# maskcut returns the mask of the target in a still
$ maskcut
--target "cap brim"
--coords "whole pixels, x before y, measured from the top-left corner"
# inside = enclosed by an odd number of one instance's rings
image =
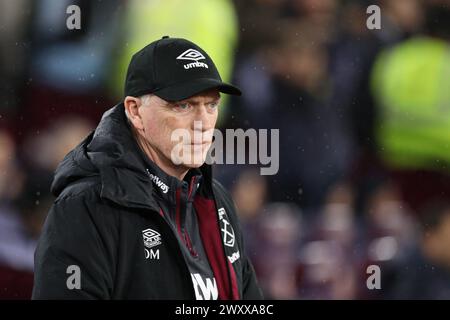
[[[242,94],[240,89],[234,86],[215,79],[195,79],[197,80],[190,81],[186,83],[182,83],[168,87],[152,92],[152,93],[165,100],[170,101],[178,101],[183,100],[198,94],[205,91],[212,89],[218,89],[218,91],[227,94],[240,96]]]

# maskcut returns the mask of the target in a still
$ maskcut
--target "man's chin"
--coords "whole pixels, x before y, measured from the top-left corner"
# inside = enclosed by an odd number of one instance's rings
[[[186,167],[188,169],[201,167],[206,161],[210,145],[196,148],[183,148],[181,154],[172,152],[171,157],[172,162],[178,166]]]
[[[206,161],[206,157],[200,157],[197,159],[192,159],[194,158],[188,159],[190,158],[186,159],[180,158],[182,159],[176,159],[178,160],[173,162],[177,164],[177,166],[179,166],[184,167],[188,169],[198,168],[202,166]]]
[[[198,163],[186,164],[185,167],[191,169],[198,168],[202,166],[205,162],[201,162],[203,163]]]
[[[203,156],[196,158],[191,158],[194,160],[188,161],[183,161],[182,164],[183,165],[188,168],[198,168],[202,166],[205,162],[206,161],[206,157],[201,157]]]

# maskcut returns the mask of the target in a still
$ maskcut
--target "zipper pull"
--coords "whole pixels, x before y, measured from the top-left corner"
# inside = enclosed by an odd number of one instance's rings
[[[195,251],[193,247],[190,239],[186,231],[184,233],[184,237],[185,243],[191,255],[196,258],[198,257],[198,253]]]

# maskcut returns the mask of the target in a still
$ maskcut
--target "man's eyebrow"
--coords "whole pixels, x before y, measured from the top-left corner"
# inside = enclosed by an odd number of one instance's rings
[[[191,99],[190,98],[182,100],[173,103],[176,104],[185,103],[189,103],[195,105],[196,105],[200,103],[200,101],[199,101],[195,98]],[[207,98],[207,99],[206,103],[210,103],[217,102],[221,100],[221,96],[220,95],[216,97]]]
[[[215,97],[210,99],[212,100],[207,101],[210,102],[217,102],[221,100],[221,97],[219,96]]]

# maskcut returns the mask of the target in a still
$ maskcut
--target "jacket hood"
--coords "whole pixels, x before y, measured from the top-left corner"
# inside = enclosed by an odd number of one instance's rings
[[[56,169],[54,178],[51,188],[52,193],[57,197],[62,193],[65,188],[77,181],[87,178],[98,178],[101,182],[101,197],[106,198],[120,205],[142,208],[152,208],[157,210],[158,207],[153,197],[149,197],[149,193],[154,189],[147,171],[148,166],[155,166],[139,147],[133,136],[124,111],[124,107],[122,103],[105,112],[97,128],[86,137],[81,143],[68,153]],[[200,169],[206,182],[211,186],[211,169],[209,165],[204,164]]]

